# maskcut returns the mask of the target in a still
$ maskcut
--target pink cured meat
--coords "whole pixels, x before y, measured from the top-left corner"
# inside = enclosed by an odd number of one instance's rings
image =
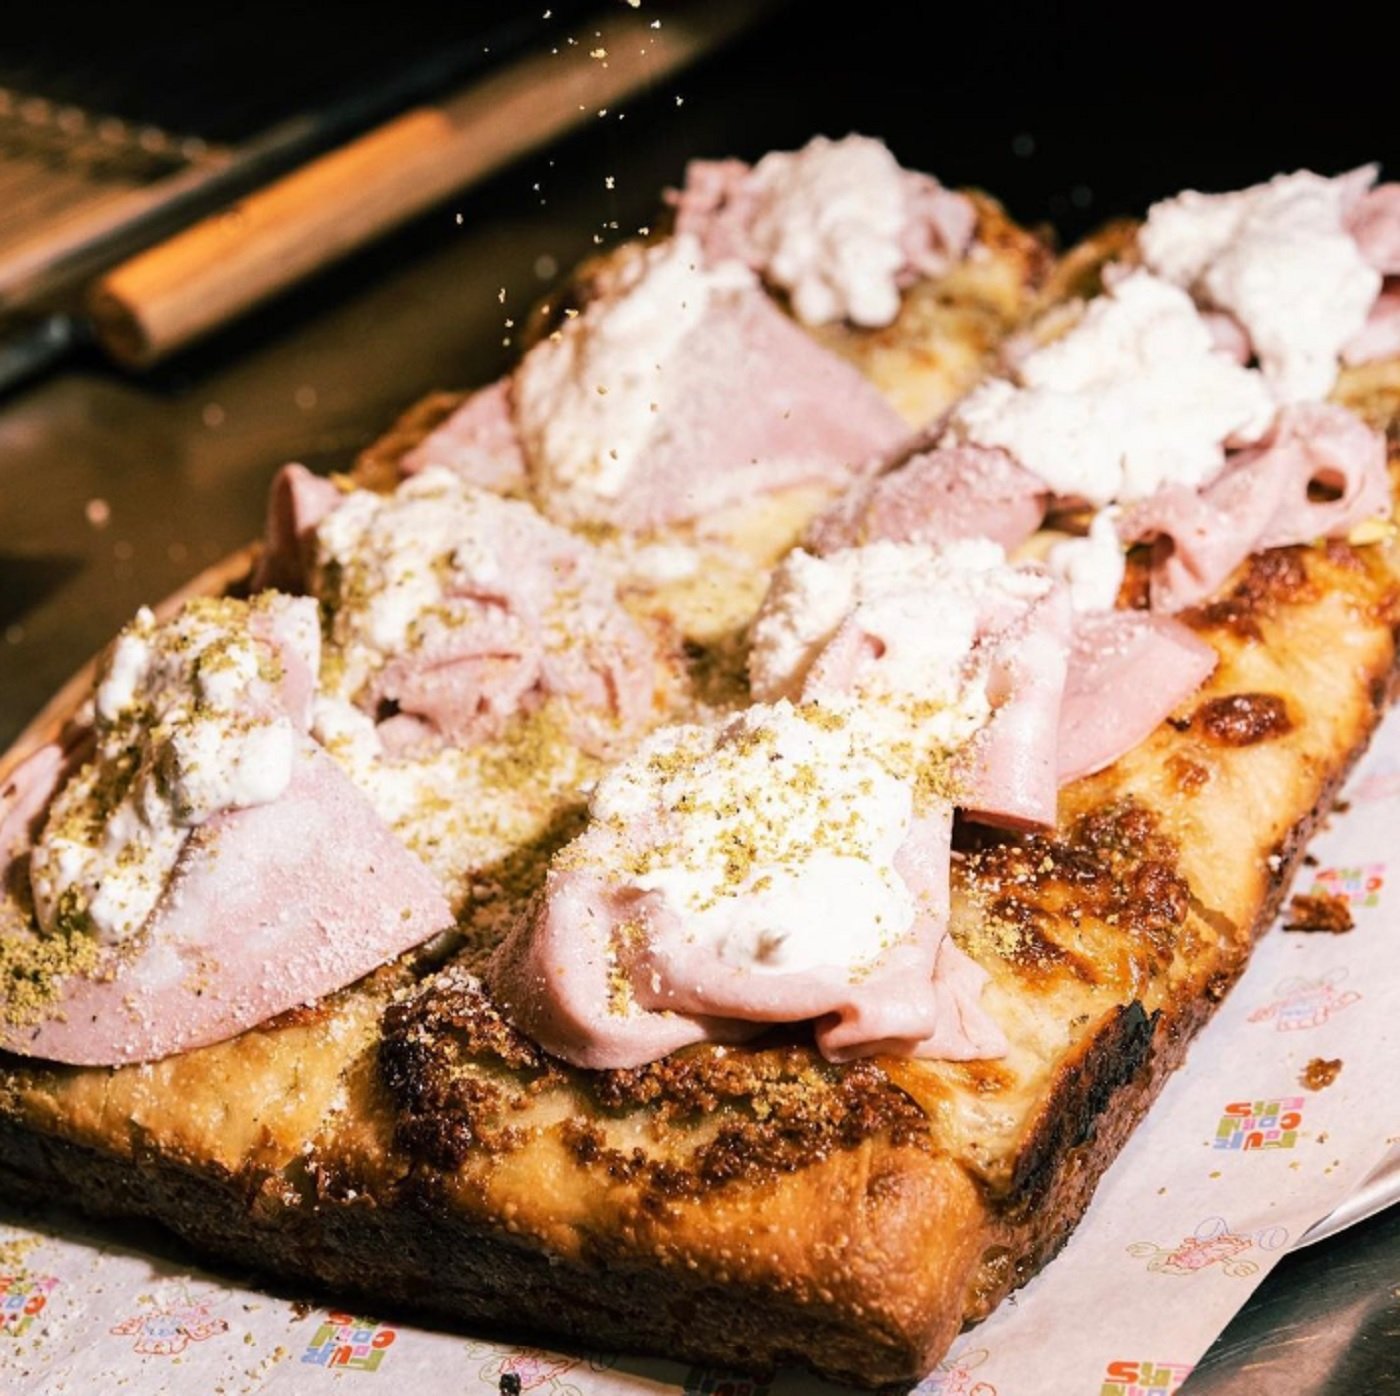
[[[1051,827],[1056,823],[1059,781],[1056,753],[1071,636],[1072,614],[1068,589],[1058,586],[1014,616],[988,617],[987,642],[992,648],[987,690],[994,709],[991,719],[970,744],[966,788],[958,803],[978,820],[1014,828]]]
[[[1362,195],[1348,213],[1347,226],[1367,261],[1385,276],[1400,274],[1400,183],[1392,182],[1376,186]]]
[[[852,488],[809,527],[805,546],[820,554],[879,541],[941,545],[972,538],[988,538],[1010,551],[1030,537],[1042,523],[1049,495],[1043,483],[1001,450],[970,446],[948,446],[916,452],[890,471]]]
[[[293,463],[285,466],[276,475],[269,493],[263,548],[250,581],[254,590],[272,588],[295,593],[305,593],[309,584],[316,525],[337,507],[344,495],[331,481],[316,476],[302,465]]]
[[[1223,474],[1199,492],[1171,485],[1125,511],[1119,529],[1126,542],[1155,539],[1151,581],[1152,609],[1171,613],[1206,599],[1252,551],[1344,535],[1362,520],[1390,512],[1385,440],[1348,410],[1332,404],[1303,404],[1281,410],[1270,440],[1261,446],[1233,454]],[[1323,485],[1337,497],[1316,500],[1309,497],[1309,485]]]
[[[506,940],[487,971],[493,993],[517,1025],[553,1053],[579,1066],[596,1069],[637,1067],[697,1041],[741,1042],[773,1024],[813,1020],[818,1047],[830,1060],[849,1060],[878,1053],[963,1060],[1004,1054],[1006,1039],[977,1003],[986,975],[947,939],[950,812],[917,820],[895,865],[921,903],[911,934],[859,978],[838,967],[817,967],[789,974],[738,969],[695,946],[661,908],[656,894],[612,887],[596,871],[554,871],[532,921]],[[628,985],[628,1002],[619,1007],[614,977],[620,969]],[[634,940],[621,929],[640,925],[646,933]]]
[[[487,975],[494,998],[504,1006],[513,1024],[558,1057],[587,1069],[610,1069],[640,1066],[686,1046],[705,1041],[741,1042],[761,1032],[764,1024],[737,1022],[713,1015],[650,1011],[631,1002],[617,1003],[613,938],[619,926],[635,922],[655,896],[612,887],[597,873],[581,870],[551,871],[544,894],[528,921],[508,936],[491,960]]]
[[[378,726],[388,750],[399,753],[432,740],[466,743],[494,737],[509,718],[544,692],[574,701],[574,736],[592,750],[608,746],[620,732],[632,732],[647,720],[653,708],[658,658],[655,642],[619,603],[614,586],[586,542],[546,521],[525,504],[482,494],[476,504],[490,515],[490,532],[502,564],[490,587],[455,591],[447,600],[454,610],[453,624],[419,649],[391,658],[375,676],[366,698],[372,710],[386,704],[395,711]],[[268,534],[255,583],[305,593],[311,586],[315,529],[347,496],[300,465],[288,465],[274,479],[268,513]],[[552,603],[559,594],[569,594],[570,623],[565,628],[547,623]]]
[[[1389,279],[1373,307],[1363,328],[1344,348],[1343,357],[1345,363],[1355,366],[1400,356],[1400,275]]]
[[[491,385],[472,393],[452,415],[402,458],[401,468],[403,475],[414,475],[431,466],[445,466],[470,483],[497,492],[513,493],[523,491],[529,482],[526,462],[515,430],[509,377],[504,377]]]
[[[689,162],[683,189],[668,196],[676,211],[676,234],[696,236],[711,263],[734,259],[763,272],[763,257],[753,242],[753,225],[761,210],[761,194],[753,181],[753,168],[739,159],[699,160]],[[921,172],[903,171],[907,217],[899,240],[906,259],[898,280],[905,287],[922,276],[939,276],[966,253],[976,232],[977,214],[970,200]]]
[[[400,715],[389,719],[391,744],[404,745],[405,717],[417,721],[419,736],[435,736],[452,743],[469,743],[497,736],[509,718],[546,694],[567,700],[574,738],[591,750],[602,751],[646,723],[654,707],[658,656],[653,640],[621,606],[613,584],[586,543],[537,516],[523,504],[486,498],[480,504],[492,512],[497,551],[502,563],[491,585],[449,594],[453,623],[423,647],[390,659],[371,684],[371,703],[393,703]],[[559,597],[569,597],[561,611]]]
[[[684,380],[661,385],[666,405],[640,455],[630,485],[616,501],[600,502],[597,519],[630,530],[642,531],[704,517],[762,494],[803,485],[843,486],[868,472],[906,437],[908,428],[882,395],[851,366],[810,339],[755,289],[714,300],[677,352],[674,369]],[[547,341],[530,350],[534,355],[553,348]]]
[[[1174,618],[1137,611],[1111,611],[1077,616],[1058,729],[1057,766],[1061,785],[1107,767],[1146,738],[1182,702],[1203,684],[1219,662],[1215,649]]]
[[[12,1052],[80,1065],[113,1065],[152,1060],[227,1039],[295,1006],[314,1002],[452,925],[452,913],[426,868],[400,844],[330,757],[305,738],[288,791],[271,803],[218,815],[191,836],[152,918],[129,950],[111,949],[94,977],[67,975],[52,1013],[31,1025],[0,1024],[0,1044]]]

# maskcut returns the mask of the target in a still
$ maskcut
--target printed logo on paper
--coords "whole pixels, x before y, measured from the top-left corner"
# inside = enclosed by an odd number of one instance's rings
[[[56,1276],[21,1274],[10,1275],[0,1274],[0,1337],[18,1337],[28,1330],[47,1305],[49,1298],[61,1282]]]
[[[1337,967],[1316,980],[1294,977],[1284,981],[1277,987],[1274,998],[1249,1014],[1248,1021],[1252,1023],[1273,1022],[1278,1031],[1304,1030],[1322,1026],[1333,1016],[1362,999],[1360,991],[1340,988],[1348,973],[1344,967]]]
[[[1225,1106],[1212,1142],[1215,1149],[1246,1151],[1294,1148],[1298,1141],[1305,1098],[1291,1096],[1264,1100],[1233,1102]]]
[[[1385,862],[1317,869],[1310,891],[1311,895],[1344,896],[1352,908],[1373,908],[1379,905],[1384,884]]]
[[[1400,796],[1400,768],[1389,762],[1385,762],[1354,784],[1347,793],[1352,802],[1370,802]]]
[[[1126,1248],[1129,1255],[1149,1260],[1146,1267],[1149,1272],[1185,1276],[1216,1266],[1229,1277],[1242,1278],[1255,1274],[1260,1267],[1255,1260],[1241,1257],[1249,1250],[1274,1251],[1287,1244],[1288,1230],[1280,1225],[1251,1233],[1241,1233],[1231,1228],[1223,1217],[1211,1217],[1203,1221],[1192,1234],[1173,1246],[1162,1246],[1150,1241],[1135,1242]]]
[[[490,1344],[469,1342],[466,1349],[470,1356],[486,1359],[478,1373],[483,1383],[503,1393],[545,1392],[552,1396],[583,1396],[581,1388],[567,1378],[581,1367],[596,1372],[608,1370],[613,1359],[563,1354],[526,1346],[502,1349]]]
[[[372,1319],[337,1311],[330,1311],[316,1330],[301,1357],[301,1363],[331,1368],[372,1372],[377,1371],[397,1336],[395,1328]]]
[[[228,1332],[228,1322],[215,1314],[210,1304],[185,1299],[166,1304],[154,1303],[141,1312],[108,1329],[111,1335],[133,1338],[132,1350],[139,1354],[153,1356],[179,1356],[191,1345]]]
[[[769,1396],[770,1382],[757,1380],[748,1376],[719,1369],[693,1368],[686,1375],[683,1386],[683,1396]]]
[[[1100,1390],[1100,1396],[1165,1396],[1177,1390],[1193,1369],[1191,1364],[1154,1361],[1113,1361],[1108,1364]]]
[[[910,1396],[997,1396],[996,1388],[989,1383],[977,1379],[975,1373],[987,1360],[990,1355],[988,1349],[978,1348],[947,1358],[913,1390]]]

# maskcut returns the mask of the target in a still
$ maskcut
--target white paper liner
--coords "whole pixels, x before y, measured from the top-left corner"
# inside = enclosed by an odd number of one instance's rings
[[[1400,1001],[1394,938],[1400,931],[1400,863],[1391,875],[1400,829],[1400,721],[1391,719],[1347,788],[1353,810],[1317,837],[1293,890],[1345,892],[1357,927],[1345,935],[1270,932],[1257,947],[1250,967],[1102,1182],[1091,1209],[1060,1257],[983,1324],[967,1333],[917,1390],[921,1396],[1041,1396],[1052,1389],[1115,1396],[1161,1396],[1174,1390],[1282,1256],[1400,1200],[1400,1143],[1389,1108]],[[834,1389],[803,1373],[782,1373],[770,1382],[679,1364],[607,1355],[557,1354],[298,1304],[132,1250],[62,1220],[0,1226],[0,1384],[7,1393],[206,1392],[227,1396],[391,1387],[424,1396],[515,1390],[569,1396],[682,1391],[691,1396],[810,1396]],[[1299,1083],[1314,1058],[1343,1062],[1334,1084],[1314,1093]]]

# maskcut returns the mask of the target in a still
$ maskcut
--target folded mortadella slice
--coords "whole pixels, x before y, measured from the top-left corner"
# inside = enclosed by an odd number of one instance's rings
[[[283,467],[275,477],[269,493],[263,546],[250,583],[254,590],[273,588],[291,593],[303,593],[308,589],[314,553],[316,526],[338,506],[345,495],[333,482],[315,475],[302,465],[293,463]]]
[[[1001,625],[990,618],[987,629],[989,654],[987,690],[994,709],[986,726],[971,739],[966,754],[967,778],[957,804],[978,820],[1014,828],[1051,827],[1056,823],[1059,781],[1056,755],[1073,619],[1069,591],[1058,585]]]
[[[676,360],[662,379],[668,385],[624,487],[614,496],[569,497],[536,490],[541,510],[565,523],[605,523],[635,532],[698,519],[765,494],[805,485],[843,486],[868,471],[907,436],[907,427],[891,406],[855,369],[811,340],[754,288],[715,297],[695,326],[686,334]],[[522,370],[529,371],[534,356],[557,351],[547,340],[532,349]]]
[[[738,260],[759,273],[769,285],[787,296],[798,319],[813,326],[843,319],[862,327],[888,326],[898,315],[901,290],[921,277],[940,275],[966,254],[976,232],[977,214],[971,201],[925,174],[903,169],[882,142],[853,134],[839,141],[818,136],[797,152],[771,152],[752,167],[740,160],[693,161],[687,166],[684,187],[672,197],[678,234],[695,237],[710,261]]]
[[[629,985],[618,985],[617,939],[621,927],[636,923],[642,903],[654,899],[612,886],[606,878],[586,869],[550,872],[543,898],[530,922],[508,937],[493,956],[489,972],[492,995],[505,1006],[514,1025],[555,1055],[588,1069],[630,1068],[661,1058],[682,1047],[707,1041],[737,1044],[761,1032],[765,1024],[740,1022],[713,1014],[650,1010],[638,1004]]]
[[[302,740],[289,789],[276,801],[219,815],[192,833],[157,909],[139,935],[127,945],[101,948],[95,968],[61,977],[56,997],[35,1017],[7,1012],[0,1016],[0,1045],[12,1052],[76,1065],[113,1065],[154,1060],[232,1037],[294,1007],[310,1003],[360,978],[453,924],[451,911],[428,871],[395,837],[332,759],[307,738]],[[54,761],[44,756],[27,775],[41,786]],[[11,925],[0,933],[37,939],[38,932]]]
[[[1223,474],[1199,491],[1173,485],[1124,510],[1119,529],[1125,541],[1155,540],[1150,596],[1154,610],[1172,612],[1205,600],[1252,551],[1341,536],[1367,518],[1388,515],[1391,507],[1384,438],[1346,409],[1332,404],[1301,404],[1281,411],[1268,443],[1233,454]]]
[[[1363,328],[1345,347],[1343,353],[1344,362],[1353,366],[1400,356],[1400,275],[1390,279],[1373,307]]]
[[[514,425],[510,377],[505,377],[471,395],[440,425],[404,456],[400,464],[403,475],[413,475],[433,466],[443,466],[470,483],[501,493],[521,493],[528,485],[528,469]]]
[[[1073,640],[1058,727],[1058,780],[1062,784],[1105,768],[1148,737],[1172,711],[1202,685],[1219,663],[1215,649],[1175,618],[1138,611],[1111,611],[1080,614],[1075,620]]]
[[[854,486],[810,525],[804,542],[810,550],[822,554],[878,541],[943,545],[967,539],[989,538],[1010,552],[1032,535],[1043,520],[1049,495],[1046,485],[1001,450],[964,444],[918,450],[886,473]]]
[[[1385,276],[1400,274],[1400,182],[1389,182],[1369,189],[1357,199],[1347,214],[1347,227],[1367,262]]]

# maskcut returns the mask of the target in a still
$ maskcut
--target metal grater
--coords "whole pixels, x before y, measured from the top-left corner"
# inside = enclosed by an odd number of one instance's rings
[[[42,291],[57,290],[55,274],[63,263],[97,249],[135,216],[148,216],[162,202],[152,189],[180,190],[229,165],[230,153],[195,136],[180,136],[150,125],[139,125],[33,94],[0,87],[0,304],[10,309],[40,298]]]

